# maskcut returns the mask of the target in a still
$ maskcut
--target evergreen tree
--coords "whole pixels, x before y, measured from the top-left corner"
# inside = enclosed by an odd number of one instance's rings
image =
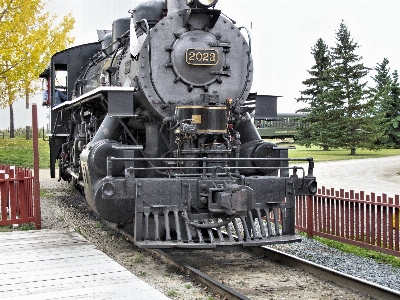
[[[384,58],[382,63],[377,63],[377,65],[374,69],[378,75],[370,77],[376,82],[376,86],[374,90],[378,95],[383,95],[387,96],[388,94],[388,86],[389,88],[391,82],[390,73],[390,68],[388,68],[389,60],[386,58]]]
[[[336,119],[332,120],[331,130],[336,131],[332,134],[336,139],[334,143],[334,147],[342,147],[350,150],[350,155],[356,155],[356,148],[369,149],[378,149],[376,142],[382,135],[379,124],[379,118],[374,111],[374,101],[370,98],[370,94],[366,86],[367,82],[363,80],[370,70],[361,62],[362,58],[354,52],[359,46],[350,35],[350,32],[344,22],[342,21],[336,35],[336,46],[331,48],[331,52],[332,66],[330,70],[331,82],[328,100],[330,105],[334,111]]]
[[[375,81],[376,85],[375,87],[370,89],[370,91],[375,103],[375,113],[380,119],[380,125],[382,126],[382,130],[385,134],[377,141],[378,145],[387,146],[388,140],[388,136],[386,133],[386,128],[389,126],[388,121],[385,117],[386,106],[392,102],[391,93],[392,80],[390,74],[390,68],[388,67],[389,61],[387,58],[384,58],[382,63],[377,63],[377,66],[373,69],[376,71],[376,75],[370,77]]]
[[[298,135],[296,138],[299,144],[309,147],[313,144],[320,146],[325,150],[328,150],[331,145],[331,132],[329,126],[329,122],[327,122],[329,111],[325,102],[326,92],[329,86],[329,77],[328,72],[330,65],[329,49],[325,42],[320,38],[310,51],[313,56],[315,61],[315,65],[311,69],[307,71],[312,77],[301,82],[308,87],[302,92],[301,98],[297,99],[298,102],[302,101],[310,105],[297,111],[307,113],[307,116],[301,120],[302,125],[298,130]]]
[[[384,121],[387,121],[385,129],[385,133],[388,137],[388,141],[387,146],[392,147],[400,148],[400,91],[399,76],[397,70],[395,70],[392,75],[392,79],[390,87],[390,96],[389,101],[385,103],[382,107],[384,111]]]
[[[376,103],[376,109],[381,118],[382,131],[384,132],[384,137],[377,142],[384,147],[391,147],[400,148],[400,85],[398,81],[398,73],[396,69],[391,76],[390,73],[390,68],[388,67],[389,61],[386,57],[383,62],[377,65],[374,69],[377,73],[377,75],[371,78],[376,82],[376,87],[372,89]]]

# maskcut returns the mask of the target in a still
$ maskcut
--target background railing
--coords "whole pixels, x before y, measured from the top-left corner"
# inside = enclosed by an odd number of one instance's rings
[[[385,194],[378,196],[373,193],[367,195],[363,192],[356,193],[352,190],[346,193],[343,189],[337,191],[323,187],[318,190],[317,195],[304,197],[297,197],[296,202],[297,207],[296,212],[296,229],[306,232],[308,237],[319,236],[392,255],[400,256],[399,227],[400,209],[399,194],[393,197],[389,197]]]

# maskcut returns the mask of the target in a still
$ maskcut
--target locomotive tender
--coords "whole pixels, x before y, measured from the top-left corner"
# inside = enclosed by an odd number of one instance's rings
[[[152,248],[172,247],[203,248],[238,245],[251,246],[298,241],[299,237],[295,235],[295,196],[315,194],[316,188],[312,158],[297,159],[309,163],[309,170],[289,166],[288,150],[262,140],[250,118],[254,106],[248,104],[257,97],[250,93],[253,78],[253,65],[250,45],[242,33],[249,34],[245,28],[235,26],[235,22],[214,8],[217,0],[153,0],[141,4],[130,12],[131,16],[114,21],[112,32],[102,31],[101,42],[77,46],[57,53],[52,57],[51,64],[40,76],[47,79],[49,104],[51,111],[51,133],[49,137],[51,162],[51,177],[55,177],[57,161],[60,179],[71,182],[82,191],[89,206],[105,220],[115,223],[133,236],[137,246]],[[63,86],[56,85],[56,75],[63,72],[66,77]],[[64,92],[67,100],[58,105],[59,94]]]

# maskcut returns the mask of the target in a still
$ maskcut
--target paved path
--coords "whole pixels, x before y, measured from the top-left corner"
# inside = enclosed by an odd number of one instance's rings
[[[379,195],[385,193],[392,198],[395,194],[400,195],[400,164],[400,156],[396,156],[368,159],[357,159],[341,161],[320,162],[316,162],[314,171],[319,187],[324,186],[328,188],[333,188],[338,189],[342,188],[346,190],[364,191],[369,194],[373,192]]]

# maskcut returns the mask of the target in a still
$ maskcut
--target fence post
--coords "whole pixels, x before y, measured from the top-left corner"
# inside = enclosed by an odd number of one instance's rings
[[[400,220],[400,208],[396,208],[394,209],[395,215],[394,220],[395,220],[394,224],[395,236],[395,249],[396,251],[400,251],[400,224],[399,226]],[[399,195],[395,195],[395,205],[398,206],[400,205],[400,197]]]
[[[8,174],[5,171],[3,172],[4,171],[0,172],[0,210],[1,216],[0,221],[8,220],[7,219],[7,210],[9,202],[9,194],[8,189],[9,183],[6,179],[8,178]]]
[[[34,164],[34,181],[33,188],[34,202],[35,224],[35,229],[41,229],[41,219],[40,196],[40,192],[39,169],[39,162],[38,139],[38,132],[37,109],[37,104],[32,104],[32,118],[33,138],[33,142]]]
[[[307,195],[307,236],[308,238],[312,238],[313,236],[313,230],[314,226],[313,217],[314,213],[313,208],[313,197],[309,195]]]

